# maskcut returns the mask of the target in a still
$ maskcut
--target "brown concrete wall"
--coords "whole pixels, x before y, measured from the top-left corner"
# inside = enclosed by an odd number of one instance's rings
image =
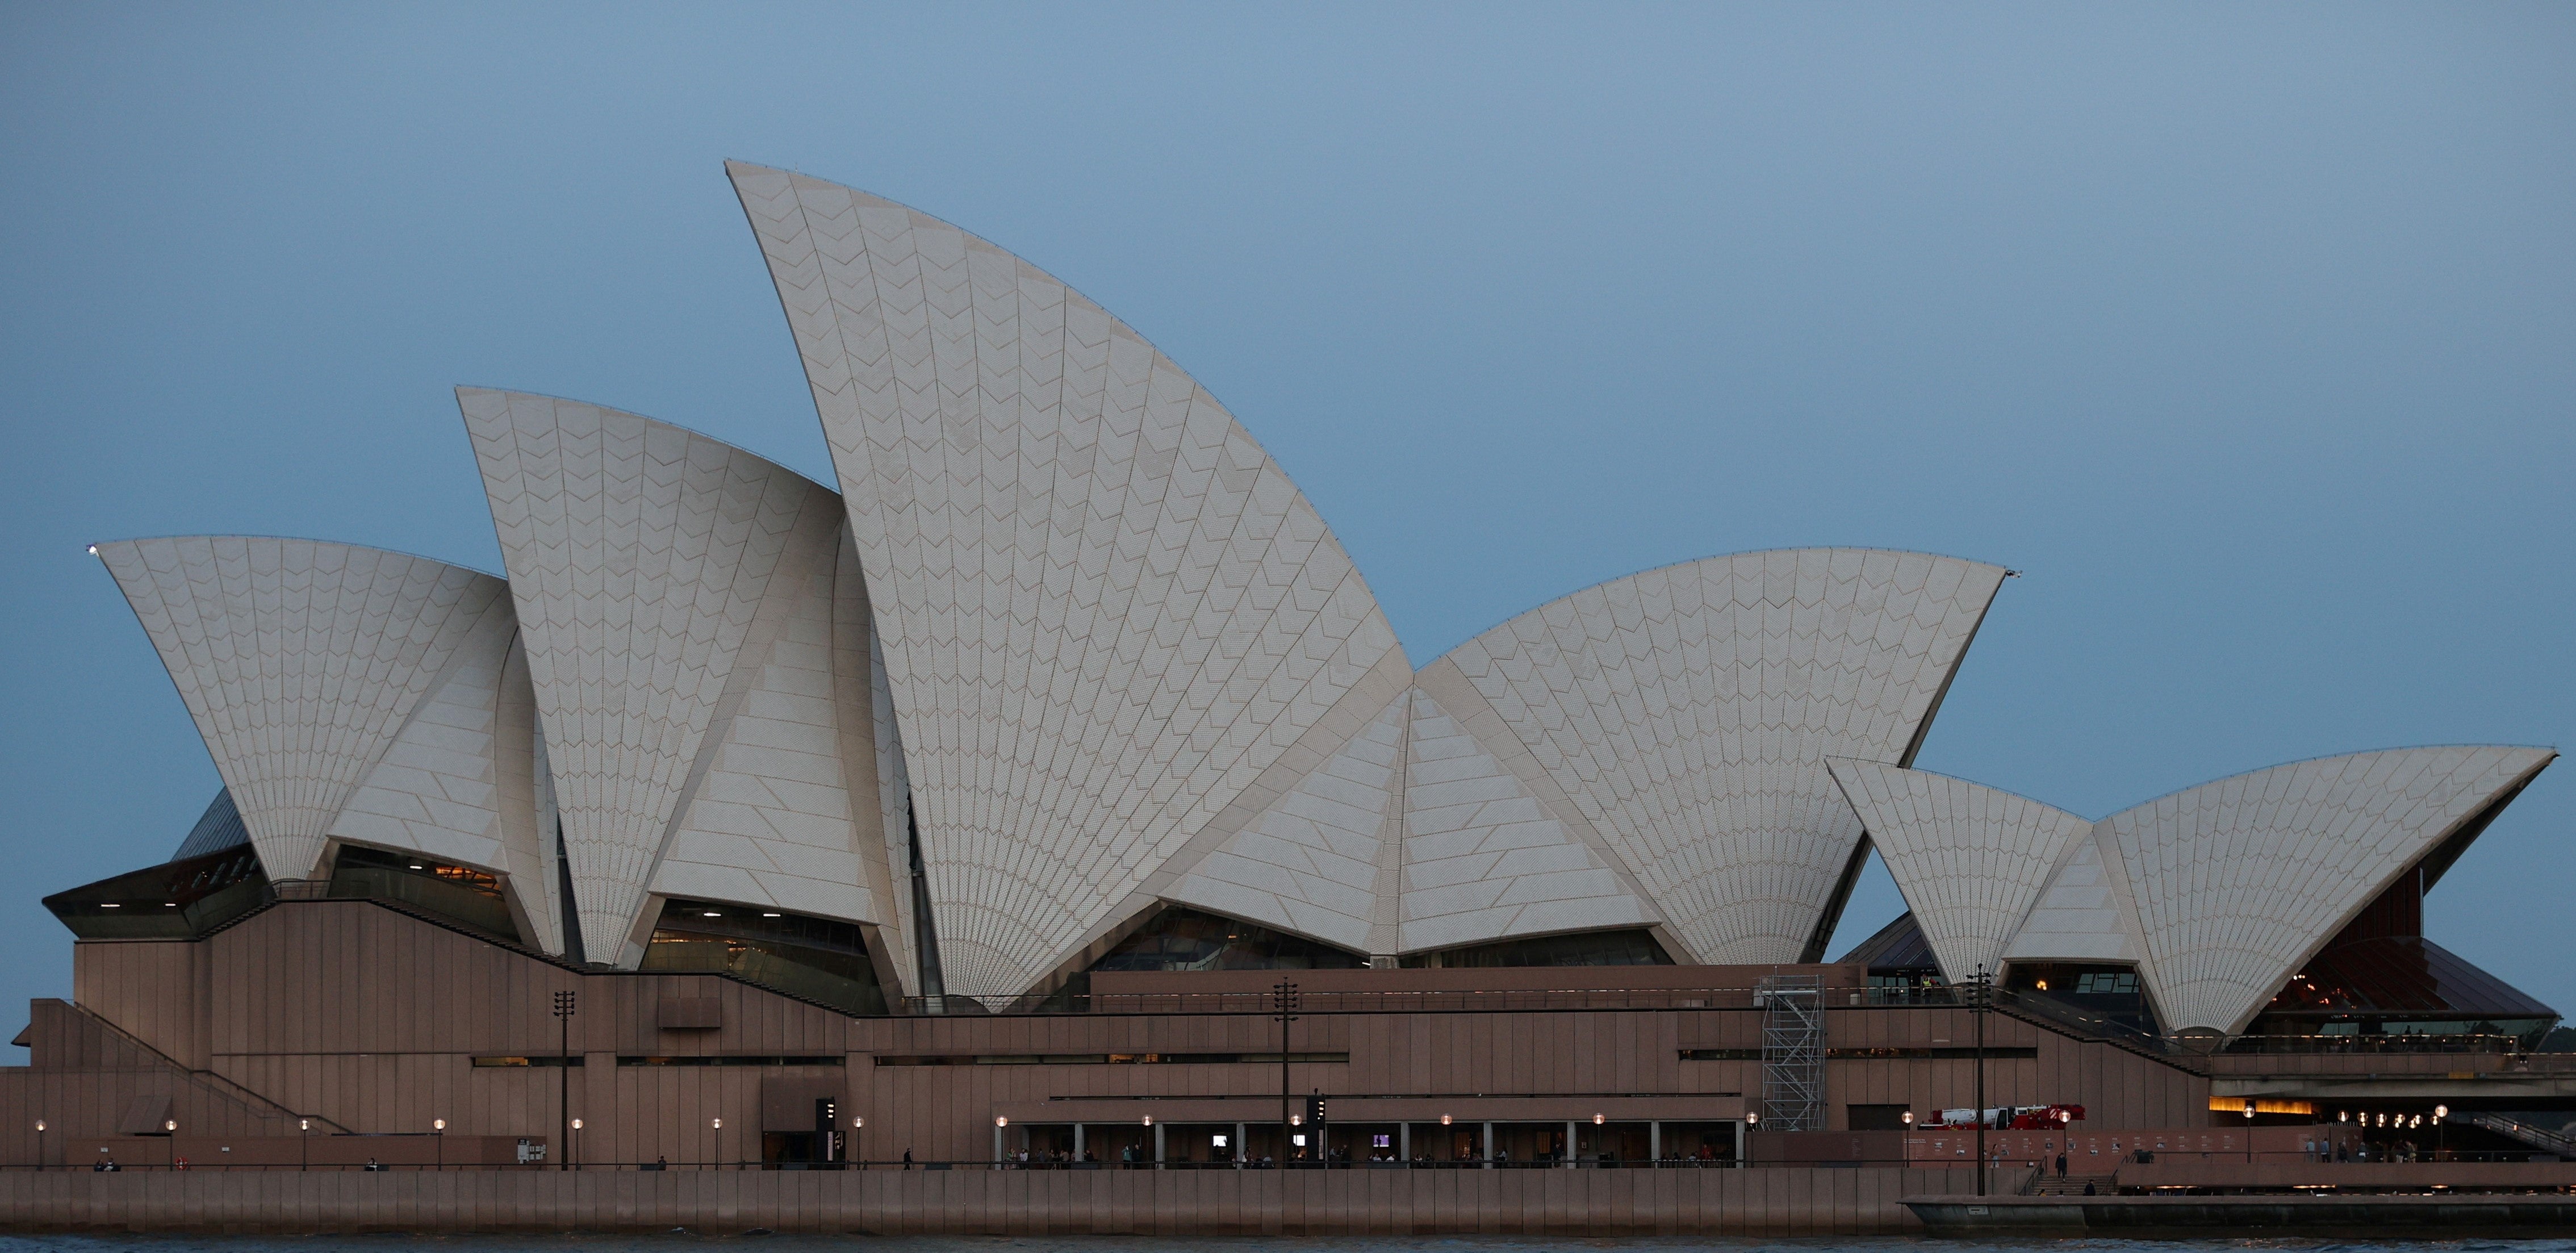
[[[529,1172],[525,1171],[8,1173],[0,1176],[0,1229],[303,1233],[375,1230],[666,1230],[1042,1236],[1079,1234],[1408,1235],[1463,1234],[1546,1236],[1691,1235],[1738,1237],[1919,1234],[1922,1228],[1897,1198],[1972,1190],[1968,1171],[1756,1170],[1206,1171]]]
[[[215,1092],[235,1084],[285,1114],[317,1116],[354,1133],[426,1132],[442,1117],[453,1134],[558,1139],[558,1082],[568,1078],[570,1112],[587,1123],[571,1147],[575,1161],[717,1163],[759,1159],[763,1092],[774,1083],[838,1085],[867,1126],[858,1146],[869,1158],[980,1161],[990,1157],[995,1113],[1044,1122],[1136,1121],[1145,1101],[1276,1097],[1278,1066],[1246,1063],[878,1066],[885,1055],[1265,1053],[1278,1049],[1276,1022],[1256,1013],[1116,1013],[855,1019],[712,975],[584,974],[363,902],[282,903],[198,943],[94,942],[76,946],[76,983],[86,1005],[121,1025],[130,1016],[170,1057],[109,1059],[96,1041],[38,1032],[34,1070],[0,1073],[0,1164],[34,1161],[26,1120],[41,1113],[70,1135],[115,1135],[118,1094],[142,1085]],[[1565,1117],[1564,1097],[1619,1104],[1619,1117],[1732,1118],[1761,1090],[1756,1060],[1682,1061],[1684,1049],[1759,1049],[1761,1014],[1744,1007],[1558,1010],[1424,1009],[1310,1013],[1295,1026],[1295,1052],[1349,1053],[1348,1063],[1299,1063],[1291,1080],[1299,1093],[1484,1102],[1474,1117]],[[2196,1074],[1995,1015],[1989,1043],[2036,1056],[1988,1062],[1988,1104],[2085,1104],[2085,1132],[2206,1123],[2208,1082]],[[1904,1103],[1923,1111],[1972,1103],[1975,1067],[1964,1058],[1892,1057],[1828,1062],[1829,1127],[1845,1127],[1847,1105]],[[1972,1037],[1964,1010],[1827,1005],[1830,1046],[1839,1050],[1959,1048]],[[570,1043],[580,1067],[474,1067],[474,1056],[551,1057],[559,1051],[554,992],[579,993]],[[1443,983],[1489,975],[1563,986],[1564,971],[1327,972],[1358,988],[1374,976]],[[1580,971],[1587,987],[1635,975],[1660,989],[1724,976],[1666,967]],[[703,997],[720,1006],[715,1029],[663,1030],[661,1002]],[[816,1057],[817,1065],[617,1065],[618,1057]],[[212,1113],[187,1115],[185,1130],[244,1135],[248,1126],[199,1124]],[[1653,1113],[1651,1101],[1679,1097],[1674,1113]]]

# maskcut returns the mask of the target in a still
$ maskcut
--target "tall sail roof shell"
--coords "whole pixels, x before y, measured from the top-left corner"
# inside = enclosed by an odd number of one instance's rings
[[[1907,763],[2001,581],[2003,568],[1954,558],[1866,549],[1801,549],[1712,557],[1610,581],[1525,613],[1469,641],[1425,671],[1427,681],[1450,666],[1485,697],[1647,891],[1696,961],[1772,964],[1805,959],[1862,835],[1861,824],[1827,770],[1827,757]]]
[[[785,566],[800,575],[831,571],[840,505],[831,492],[783,467],[696,433],[629,413],[551,397],[460,387],[458,397],[483,478],[519,615],[585,951],[594,960],[624,960],[641,954],[631,943],[651,879],[697,780],[716,767],[708,736],[762,612],[791,617],[791,596],[771,598],[773,578]]]
[[[2556,756],[2550,749],[2500,746],[2448,746],[2359,753],[2288,764],[2231,777],[2172,794],[2103,819],[2101,829],[2122,858],[2142,926],[2147,966],[2169,1029],[2239,1032],[2281,988],[2291,974],[2395,879],[2452,834],[2516,791]]]
[[[151,539],[97,544],[97,554],[123,590],[176,685],[215,762],[266,871],[278,879],[315,875],[330,825],[432,688],[456,651],[496,613],[505,622],[511,609],[501,579],[421,557],[313,540],[220,536]]]
[[[1980,970],[1996,975],[2004,949],[2026,919],[2057,866],[2077,843],[2090,840],[2092,821],[2018,795],[1939,774],[1862,761],[1836,760],[1828,763],[1923,931],[1946,978],[1958,983]]]
[[[773,275],[810,382],[866,570],[903,739],[949,991],[1004,996],[1030,986],[1107,925],[1149,874],[1217,822],[1351,688],[1399,647],[1357,569],[1289,478],[1212,396],[1135,332],[1051,276],[957,227],[862,192],[770,168],[727,165]]]

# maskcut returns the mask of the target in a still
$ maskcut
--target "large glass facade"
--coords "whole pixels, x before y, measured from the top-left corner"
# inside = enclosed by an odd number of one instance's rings
[[[202,935],[267,902],[270,885],[251,846],[236,845],[89,884],[44,898],[43,904],[80,939],[187,939]]]
[[[1516,939],[1448,949],[1404,957],[1400,964],[1407,968],[1472,968],[1671,965],[1673,961],[1646,929],[1624,929]]]
[[[2010,963],[2002,986],[2011,991],[2044,998],[2073,1011],[2073,1022],[2079,1025],[2102,1025],[2115,1034],[2157,1035],[2161,1032],[2137,969],[2128,965],[2017,961]]]
[[[492,874],[419,856],[353,845],[342,845],[335,857],[327,895],[334,899],[373,899],[396,903],[463,927],[515,943],[522,941],[499,880]]]
[[[674,898],[665,902],[640,968],[649,971],[721,973],[853,1014],[883,1014],[888,1008],[862,928],[855,924],[760,907]]]
[[[2331,945],[2307,961],[2232,1047],[2240,1051],[2409,1051],[2450,1049],[2503,1051],[2534,1048],[2559,1019],[2554,1010],[2421,936],[2381,936]]]
[[[1092,971],[1168,971],[1274,969],[1349,969],[1366,967],[1366,957],[1321,942],[1201,911],[1171,905],[1158,912],[1147,924],[1093,964]]]

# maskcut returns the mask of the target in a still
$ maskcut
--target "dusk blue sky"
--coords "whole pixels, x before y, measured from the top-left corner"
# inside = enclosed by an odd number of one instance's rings
[[[7,5],[0,17],[0,408],[10,472],[0,496],[0,829],[11,867],[0,903],[0,1018],[70,989],[70,939],[37,898],[166,857],[220,783],[153,650],[86,543],[138,535],[263,532],[374,544],[498,571],[501,560],[450,386],[465,382],[577,397],[694,427],[830,481],[826,452],[776,297],[720,161],[788,166],[915,205],[1028,257],[1117,313],[1196,375],[1291,472],[1360,563],[1417,665],[1526,607],[1637,569],[1714,553],[1827,543],[1931,550],[2014,567],[1917,763],[2096,816],[2211,778],[2314,755],[2436,742],[2566,743],[2576,715],[2576,8],[2565,5],[1033,6]],[[2560,763],[2490,829],[2429,902],[2434,938],[2545,1000],[2576,1013],[2576,764]],[[1875,867],[1848,912],[1836,952],[1903,909]]]

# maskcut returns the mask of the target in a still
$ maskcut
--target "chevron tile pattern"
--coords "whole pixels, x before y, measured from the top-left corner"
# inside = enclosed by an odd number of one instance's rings
[[[1962,982],[1979,970],[1998,975],[2002,951],[2022,925],[2055,868],[2076,843],[2090,844],[2092,821],[2011,793],[1941,775],[1872,762],[1836,759],[1828,764],[1891,874],[1949,981]]]
[[[492,576],[418,557],[338,544],[262,537],[191,537],[103,543],[95,550],[137,613],[198,727],[269,875],[284,879],[314,875],[329,827],[456,653],[491,615],[509,616],[505,585]]]
[[[1350,559],[1278,466],[1204,389],[1133,331],[1040,270],[944,222],[858,191],[760,166],[727,166],[775,280],[809,378],[872,591],[923,839],[948,988],[971,996],[1016,994],[1062,960],[1127,894],[1240,794],[1397,643]]]
[[[1646,572],[1593,587],[1513,618],[1448,655],[1609,842],[1703,961],[1771,964],[1798,960],[1863,832],[1825,765],[1828,756],[1901,764],[1950,678],[2005,573],[2000,567],[1918,554],[1852,549],[1804,549],[1717,557]]]
[[[1400,949],[1408,953],[1529,935],[1646,925],[1659,921],[1652,909],[1624,889],[1613,871],[1436,700],[1417,688],[1412,699],[1404,794]]]
[[[1391,800],[1400,792],[1405,710],[1401,695],[1318,768],[1176,882],[1164,895],[1168,899],[1316,938],[1359,953],[1368,954],[1383,845],[1397,837],[1387,824]]]
[[[720,718],[713,758],[699,785],[691,791],[651,886],[656,893],[780,908],[813,915],[859,922],[882,922],[854,833],[858,821],[844,774],[840,720],[845,715],[834,690],[832,639],[833,580],[828,566],[781,583],[771,594],[786,601],[788,618],[756,663],[745,658],[746,688],[730,717]],[[827,554],[837,539],[838,517],[819,514],[821,550]]]
[[[2101,822],[2107,843],[2118,850],[2136,900],[2148,961],[2146,972],[2172,1029],[2240,1030],[2327,939],[2460,824],[2531,778],[2556,755],[2550,749],[2468,746],[2386,750],[2293,763],[2204,784],[2113,815]]]
[[[624,953],[645,901],[645,891],[757,613],[801,518],[832,517],[839,506],[831,493],[786,469],[698,434],[630,414],[548,397],[460,388],[459,397],[509,572],[546,747],[585,950],[596,961]]]
[[[2144,945],[2137,928],[2134,901],[2116,859],[2106,861],[2101,852],[2100,829],[2097,825],[2069,848],[2006,950],[2006,961],[2057,961],[2140,964],[2144,961]]]

